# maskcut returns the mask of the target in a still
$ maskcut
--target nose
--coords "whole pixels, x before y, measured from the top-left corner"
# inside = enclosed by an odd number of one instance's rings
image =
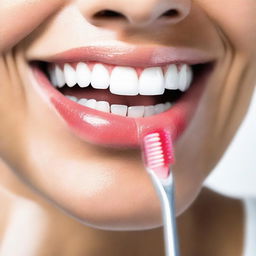
[[[154,23],[165,24],[175,24],[180,22],[187,17],[190,12],[191,6],[191,0],[86,0],[83,6],[85,7],[84,13],[88,21],[92,23],[92,24],[100,22],[105,23],[111,20],[111,21],[119,19],[130,25],[137,26],[147,26]]]

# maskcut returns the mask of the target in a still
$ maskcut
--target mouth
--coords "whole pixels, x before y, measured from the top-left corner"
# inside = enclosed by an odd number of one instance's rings
[[[103,146],[120,147],[138,147],[141,143],[141,137],[145,134],[160,128],[168,129],[172,135],[174,142],[179,138],[188,125],[196,110],[208,79],[215,63],[213,59],[198,56],[198,54],[189,54],[190,57],[176,58],[176,60],[170,50],[164,59],[162,50],[161,56],[152,58],[156,51],[146,51],[124,53],[116,52],[104,54],[106,50],[96,49],[81,48],[70,50],[47,59],[30,61],[30,65],[39,86],[57,113],[65,122],[68,128],[76,136],[87,142]]]

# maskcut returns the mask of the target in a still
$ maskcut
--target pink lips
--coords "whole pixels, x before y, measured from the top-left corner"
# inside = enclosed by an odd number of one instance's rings
[[[37,80],[42,89],[47,94],[51,104],[53,105],[57,112],[66,122],[71,131],[76,135],[88,142],[104,146],[123,147],[136,147],[141,145],[141,140],[143,135],[160,128],[164,128],[170,131],[174,142],[177,140],[187,126],[195,111],[201,94],[202,94],[205,82],[205,76],[203,76],[199,79],[197,79],[190,89],[186,93],[170,110],[154,116],[143,118],[129,118],[102,112],[81,105],[68,99],[52,86],[45,74],[36,66],[32,66],[32,69]],[[74,50],[63,53],[63,57],[55,56],[55,62],[66,62],[71,55],[73,56],[73,61],[77,61],[77,56],[74,57]]]
[[[114,46],[116,47],[111,46],[99,47],[90,46],[88,47],[84,47],[72,49],[66,51],[61,53],[56,54],[52,56],[41,59],[49,62],[60,63],[71,63],[83,61],[90,62],[97,62],[114,65],[138,67],[163,66],[167,64],[175,63],[184,63],[192,65],[194,64],[205,63],[214,59],[215,57],[206,52],[196,49],[188,48],[166,47],[140,46],[141,47],[129,46]]]

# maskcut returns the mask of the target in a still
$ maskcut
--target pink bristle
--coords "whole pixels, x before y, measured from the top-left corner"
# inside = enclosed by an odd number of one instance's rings
[[[144,137],[144,151],[145,161],[148,168],[154,170],[161,178],[165,178],[169,175],[170,165],[174,164],[174,152],[171,137],[170,132],[162,129],[162,130],[153,131],[145,136]]]

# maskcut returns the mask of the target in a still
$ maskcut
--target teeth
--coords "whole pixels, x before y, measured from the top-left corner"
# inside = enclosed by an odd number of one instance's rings
[[[142,95],[159,95],[163,94],[165,89],[164,86],[164,78],[162,69],[159,67],[155,67],[151,68],[147,68],[143,70],[140,76],[139,83],[139,93]]]
[[[75,96],[64,95],[68,98],[73,101],[78,103],[78,104],[98,110],[103,112],[110,113],[122,116],[126,116],[135,118],[146,117],[161,113],[165,111],[166,111],[172,107],[172,104],[169,102],[158,104],[154,106],[153,105],[149,106],[129,106],[125,105],[115,104],[110,105],[107,101],[97,101],[94,99],[88,99],[90,100],[83,98],[78,100]]]
[[[104,101],[98,101],[96,104],[96,108],[97,110],[109,113],[110,111],[110,104],[108,102]]]
[[[49,70],[50,79],[52,83],[54,86],[55,87],[57,87],[58,83],[57,78],[55,74],[55,69],[51,68]]]
[[[64,67],[64,75],[66,83],[69,87],[73,87],[76,83],[76,73],[74,69],[68,64],[65,64]]]
[[[78,103],[81,105],[86,106],[86,103],[88,100],[84,98],[80,99],[79,98]]]
[[[91,79],[91,84],[93,88],[98,89],[107,89],[109,86],[110,82],[110,78],[108,70],[103,66],[105,65],[99,64],[95,64],[92,72]]]
[[[189,87],[191,83],[192,79],[192,72],[191,67],[188,67],[190,66],[184,64],[181,68],[181,69],[179,73],[179,80],[178,85],[179,83],[179,89],[182,91],[186,91]]]
[[[127,108],[129,108],[125,105],[112,104],[111,107],[111,113],[122,116],[126,116],[127,112]]]
[[[192,69],[187,65],[183,65],[179,73],[178,72],[176,65],[170,65],[167,70],[165,75],[163,78],[163,73],[161,68],[148,68],[143,71],[139,80],[136,72],[134,68],[120,67],[114,68],[110,79],[108,71],[102,64],[97,64],[94,66],[92,75],[87,65],[83,63],[78,63],[76,71],[68,64],[65,64],[64,69],[64,76],[61,69],[57,66],[55,68],[55,74],[50,70],[50,74],[53,85],[57,84],[60,88],[66,83],[69,87],[73,87],[77,82],[80,87],[86,87],[91,83],[95,89],[107,89],[110,83],[110,90],[113,94],[124,95],[137,95],[139,91],[141,95],[160,95],[164,93],[164,88],[173,90],[178,89],[183,91],[187,90],[192,80]]]
[[[77,64],[76,71],[77,82],[79,86],[83,88],[89,86],[89,85],[91,81],[91,73],[90,69],[89,69],[87,64],[81,62]]]
[[[165,105],[165,111],[170,109],[172,106],[173,105],[169,102],[166,102]]]
[[[93,109],[96,109],[96,100],[94,99],[90,99],[86,101],[88,102],[84,103],[87,105],[85,106]]]
[[[56,64],[54,70],[50,69],[49,74],[53,85],[60,88],[67,84],[67,86],[72,87],[77,84],[82,88],[89,86],[91,84],[94,89],[106,89],[109,87],[111,93],[119,95],[162,95],[166,89],[171,90],[176,90],[185,91],[190,87],[193,77],[192,69],[189,65],[185,64],[182,65],[179,71],[176,64],[169,65],[164,75],[163,68],[155,67],[145,68],[141,73],[139,77],[135,68],[119,66],[114,67],[110,76],[108,68],[103,65],[98,63],[94,65],[92,71],[90,71],[89,66],[85,63],[81,62],[77,64],[76,70],[74,70],[72,66],[68,64],[64,64],[64,71]]]
[[[75,96],[66,96],[66,97],[75,102],[79,101],[78,100]]]
[[[145,109],[144,113],[144,117],[146,117],[150,116],[155,115],[155,110],[154,106],[146,106]]]
[[[165,111],[165,104],[158,104],[154,106],[155,110],[156,115],[157,114],[161,113]]]
[[[60,68],[60,67],[56,65],[55,68],[55,72],[57,84],[59,88],[63,87],[65,84],[65,80],[63,72]]]
[[[178,70],[176,65],[173,64],[169,66],[165,74],[165,88],[170,90],[174,90],[178,89],[178,85],[179,79]]]
[[[132,117],[136,118],[143,117],[144,113],[144,111],[145,107],[143,106],[130,106],[128,109],[128,117]]]
[[[123,95],[137,95],[138,93],[138,78],[137,73],[134,68],[126,67],[115,67],[112,71],[110,82],[110,92],[114,94]]]

